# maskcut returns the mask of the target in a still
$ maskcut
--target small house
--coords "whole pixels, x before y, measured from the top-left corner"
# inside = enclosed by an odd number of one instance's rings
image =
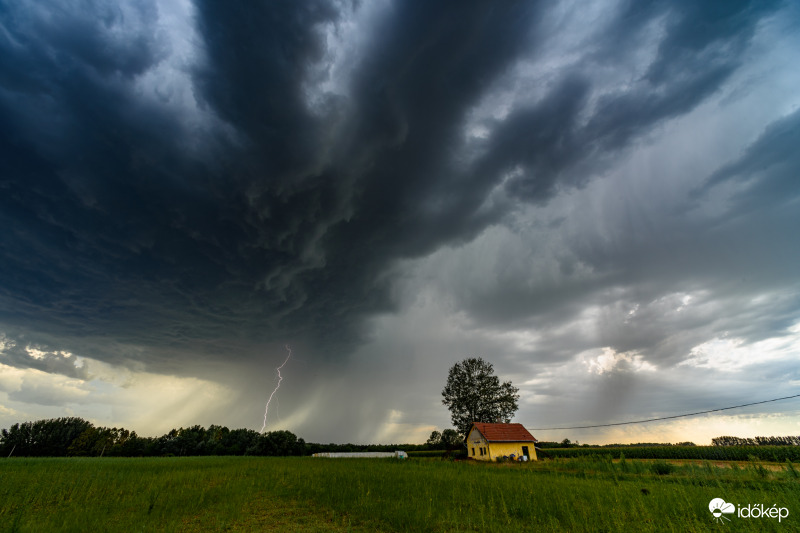
[[[473,459],[487,461],[492,461],[496,459],[505,457],[516,460],[537,460],[534,444],[536,440],[520,423],[482,423],[474,422],[468,434],[466,441],[468,456]]]

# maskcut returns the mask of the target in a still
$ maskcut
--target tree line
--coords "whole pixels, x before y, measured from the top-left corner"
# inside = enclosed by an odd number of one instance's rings
[[[289,431],[275,431],[263,434],[247,429],[230,429],[226,427],[213,425],[207,428],[196,425],[188,428],[173,429],[160,437],[140,437],[136,432],[121,428],[98,427],[83,419],[76,417],[66,417],[13,424],[10,428],[0,430],[0,454],[4,456],[46,456],[50,457],[113,456],[186,456],[209,455],[302,455],[305,450],[305,442]]]
[[[730,436],[720,436],[712,439],[712,446],[800,446],[800,436],[772,436],[768,437],[762,436],[758,436],[754,438],[745,438]]]
[[[644,442],[623,444],[617,443],[599,445],[597,444],[581,444],[577,441],[572,442],[568,437],[559,442],[553,441],[537,441],[536,446],[539,449],[554,448],[562,449],[567,448],[596,448],[609,447],[613,448],[628,447],[665,447],[674,446],[679,447],[696,446],[695,442],[688,441],[673,443],[656,443]]]
[[[446,442],[428,443],[422,445],[394,444],[373,445],[308,443],[289,431],[281,430],[262,433],[249,429],[230,429],[224,426],[212,425],[207,428],[197,425],[186,428],[173,429],[159,437],[142,437],[124,428],[96,426],[90,422],[78,417],[64,417],[13,424],[10,428],[0,430],[0,457],[20,456],[37,457],[96,457],[101,456],[124,457],[153,456],[251,455],[262,456],[299,456],[322,452],[390,451],[401,449],[408,451],[446,449]]]

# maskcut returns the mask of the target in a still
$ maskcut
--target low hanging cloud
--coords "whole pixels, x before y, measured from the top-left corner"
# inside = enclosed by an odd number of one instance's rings
[[[284,342],[297,347],[296,374],[281,389],[287,421],[321,440],[401,436],[448,423],[437,396],[448,365],[479,350],[518,382],[537,382],[547,394],[523,388],[530,398],[555,398],[580,371],[583,395],[607,395],[614,409],[592,414],[604,417],[631,407],[646,368],[686,373],[682,362],[699,360],[696,348],[726,335],[750,343],[795,335],[798,311],[796,179],[799,161],[792,146],[799,124],[792,63],[799,12],[791,3],[593,2],[581,8],[532,1],[503,4],[407,2],[283,1],[233,7],[203,0],[173,4],[147,0],[114,3],[96,0],[88,3],[11,3],[0,8],[0,329],[4,337],[1,364],[91,381],[93,366],[218,382],[225,405],[248,406],[231,415],[231,426],[256,419]],[[615,398],[591,379],[630,382],[630,396]],[[421,391],[408,401],[404,383],[418,383]],[[336,415],[320,413],[320,405],[338,405]],[[363,397],[384,398],[365,408]],[[36,391],[16,401],[35,402]]]

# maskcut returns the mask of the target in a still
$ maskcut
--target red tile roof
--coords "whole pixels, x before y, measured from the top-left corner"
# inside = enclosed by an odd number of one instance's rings
[[[484,437],[489,442],[535,442],[536,440],[520,423],[476,423],[472,424]]]

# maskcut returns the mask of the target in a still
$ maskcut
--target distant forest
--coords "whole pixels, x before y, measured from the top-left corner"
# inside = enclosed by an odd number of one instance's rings
[[[401,449],[408,451],[445,449],[445,445],[425,444],[421,445],[405,444],[367,445],[345,444],[324,444],[308,443],[291,432],[283,430],[261,433],[248,429],[230,429],[224,426],[212,425],[207,428],[197,425],[187,428],[174,429],[159,437],[140,437],[135,432],[122,428],[95,427],[92,423],[77,417],[66,417],[13,424],[10,428],[0,430],[0,457],[19,456],[39,457],[96,456],[134,457],[141,456],[255,455],[260,456],[299,456],[322,452],[389,451]]]

